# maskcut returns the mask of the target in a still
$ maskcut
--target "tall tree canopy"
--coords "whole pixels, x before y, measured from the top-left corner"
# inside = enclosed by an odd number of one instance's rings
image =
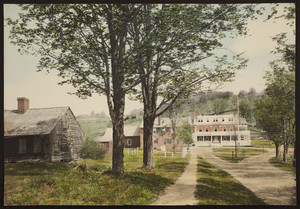
[[[220,5],[208,4],[186,5],[178,4],[171,5],[143,5],[143,10],[140,10],[135,21],[130,24],[130,33],[132,37],[132,41],[136,46],[132,61],[137,67],[141,82],[141,85],[131,91],[134,97],[143,101],[144,107],[144,150],[143,167],[150,170],[153,166],[153,143],[152,139],[153,131],[153,125],[155,117],[161,115],[179,99],[187,98],[190,94],[212,84],[231,80],[234,76],[237,69],[243,69],[246,65],[246,60],[239,55],[235,55],[217,52],[222,46],[221,39],[227,36],[243,35],[247,33],[246,26],[246,22],[248,18],[253,18],[254,10],[254,5],[238,5],[222,4]],[[201,64],[203,60],[214,63],[205,65]],[[158,104],[158,97],[162,99]]]
[[[15,20],[7,19],[8,25],[12,26],[10,38],[12,43],[18,46],[21,53],[35,54],[40,56],[38,67],[38,71],[45,70],[48,72],[55,70],[63,80],[60,84],[71,84],[76,90],[75,94],[81,98],[86,98],[93,95],[91,93],[105,94],[107,98],[107,102],[113,125],[113,157],[112,168],[113,172],[119,173],[123,173],[123,150],[124,144],[123,123],[123,119],[125,103],[125,94],[135,85],[134,80],[138,80],[133,68],[129,63],[129,59],[132,49],[128,40],[128,32],[129,22],[132,22],[135,18],[137,10],[143,6],[135,5],[73,4],[39,4],[29,5],[19,5],[24,12],[19,14],[19,19]]]

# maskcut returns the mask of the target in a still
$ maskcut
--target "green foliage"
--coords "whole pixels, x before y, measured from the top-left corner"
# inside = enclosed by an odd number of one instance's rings
[[[105,154],[105,150],[99,145],[95,142],[94,141],[87,138],[84,143],[82,149],[81,147],[80,154],[81,158],[86,159],[86,158],[95,159],[103,159]]]
[[[190,125],[187,121],[183,121],[181,125],[177,128],[176,136],[177,136],[180,141],[181,139],[184,143],[188,144],[193,143],[192,136],[192,130]]]
[[[199,156],[197,167],[198,165],[197,184],[195,193],[195,197],[199,200],[199,205],[265,205],[265,203],[253,193],[230,175],[226,172],[215,168],[210,164],[201,158]]]

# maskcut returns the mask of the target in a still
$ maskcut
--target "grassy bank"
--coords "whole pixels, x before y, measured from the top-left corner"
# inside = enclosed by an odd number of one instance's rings
[[[253,139],[255,140],[251,140],[251,146],[259,148],[275,148],[275,143],[274,145],[273,141],[265,139]]]
[[[296,175],[296,168],[292,165],[291,161],[290,161],[286,163],[285,162],[281,160],[276,158],[277,157],[272,157],[274,158],[270,158],[269,161],[273,166],[278,168],[284,171],[286,171],[294,175]]]
[[[214,168],[213,166],[201,158],[199,156],[198,161],[198,173],[196,190],[195,195],[199,202],[199,205],[264,205],[265,203],[253,193],[248,189],[241,184],[225,171]]]
[[[237,153],[237,157],[235,157],[235,149],[233,148],[216,148],[212,150],[214,151],[214,155],[224,160],[226,160],[233,163],[237,163],[244,159],[248,157],[266,152],[266,150],[260,149],[242,148],[238,149]]]
[[[173,158],[169,157],[166,158],[156,155],[154,157],[156,168],[150,171],[141,170],[142,160],[142,151],[139,151],[138,155],[129,155],[125,153],[124,162],[125,174],[121,176],[115,176],[106,172],[111,166],[111,156],[107,156],[101,160],[95,160],[87,159],[77,162],[77,164],[85,165],[74,169],[74,164],[69,165],[57,163],[25,163],[5,164],[4,191],[4,204],[7,205],[146,205],[152,203],[159,194],[178,177],[179,177],[188,163],[189,155],[182,160],[179,155]]]

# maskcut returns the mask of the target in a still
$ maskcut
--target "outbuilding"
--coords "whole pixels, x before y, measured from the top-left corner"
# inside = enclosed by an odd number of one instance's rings
[[[29,99],[22,97],[17,99],[18,101],[18,110],[4,110],[4,156],[6,161],[11,162],[24,160],[39,161],[48,161],[53,162],[58,161],[62,161],[66,162],[79,159],[80,155],[79,153],[84,141],[84,134],[70,107],[35,108],[29,109]]]

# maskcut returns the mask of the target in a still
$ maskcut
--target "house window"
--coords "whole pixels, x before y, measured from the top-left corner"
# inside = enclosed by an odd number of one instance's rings
[[[216,122],[216,119],[214,117],[213,122]]]
[[[198,122],[200,122],[200,119],[198,119]]]
[[[233,121],[233,118],[229,118],[229,121]]]
[[[245,139],[244,135],[241,135],[241,140],[244,140]]]
[[[203,141],[203,136],[197,136],[197,141]]]
[[[199,132],[202,132],[202,128],[199,128]]]
[[[167,127],[166,130],[167,133],[170,133],[171,132],[171,128],[169,127]]]
[[[216,122],[218,122],[218,118],[216,118]]]
[[[230,131],[233,131],[233,126],[230,126]]]
[[[226,128],[225,125],[223,130],[226,131]]]
[[[209,122],[209,118],[207,118],[207,122]]]
[[[164,140],[164,144],[168,144],[166,143],[171,144],[171,138],[165,138]]]
[[[204,129],[207,131],[205,132],[208,132],[208,128]]]
[[[203,122],[203,119],[201,119],[200,122]]]
[[[33,143],[34,143],[33,146],[33,153],[40,153],[41,151],[41,139],[39,138],[34,138]]]
[[[217,126],[216,128],[215,126],[214,131],[217,132],[218,130]]]
[[[158,139],[156,138],[155,137],[153,141],[156,145],[158,143]]]
[[[230,136],[222,136],[222,141],[230,141]]]
[[[127,145],[130,146],[132,145],[132,140],[131,139],[127,139]]]
[[[26,139],[19,139],[19,153],[22,154],[26,153]]]
[[[224,120],[226,119],[222,118],[222,122],[226,121]]]

